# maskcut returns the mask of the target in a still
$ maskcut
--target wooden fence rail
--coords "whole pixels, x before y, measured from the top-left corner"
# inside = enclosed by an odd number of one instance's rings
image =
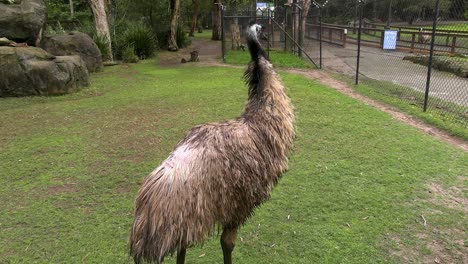
[[[463,53],[468,53],[468,32],[463,33],[451,31],[438,31],[436,33],[436,38],[445,38],[444,44],[436,42],[435,46],[441,48],[448,48],[447,52],[453,55],[454,54],[461,49],[463,49]],[[337,44],[344,47],[351,41],[354,42],[355,38],[348,37],[346,32],[351,32],[354,28],[353,26],[335,25],[322,23],[322,40],[330,43]],[[397,48],[406,50],[409,48],[410,52],[429,50],[429,47],[422,47],[417,44],[431,44],[419,42],[421,32],[413,30],[405,30],[406,27],[399,27],[397,38]],[[363,41],[378,44],[382,49],[384,38],[384,29],[379,28],[374,24],[367,23],[363,30],[364,34],[378,38],[378,40],[365,40]],[[307,23],[306,26],[306,37],[315,39],[319,39],[319,25]],[[424,35],[431,35],[431,31],[427,29]],[[403,45],[401,44],[406,42],[408,46]]]

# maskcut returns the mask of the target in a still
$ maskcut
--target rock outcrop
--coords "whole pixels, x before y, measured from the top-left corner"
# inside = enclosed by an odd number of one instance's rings
[[[35,46],[40,41],[47,17],[47,9],[43,0],[15,0],[10,4],[6,1],[0,1],[0,37],[5,37],[18,43],[26,42],[29,45]]]
[[[79,32],[75,31],[68,34],[59,35],[51,36],[44,36],[39,45],[42,48],[48,52],[54,55],[60,56],[67,55],[78,55],[84,61],[89,72],[94,72],[101,71],[103,67],[101,52],[91,37],[86,34]]]
[[[0,47],[0,97],[11,97],[41,95],[59,95],[64,94],[78,90],[89,84],[89,75],[85,64],[79,56],[55,56],[48,53],[42,49],[34,47],[5,47]]]

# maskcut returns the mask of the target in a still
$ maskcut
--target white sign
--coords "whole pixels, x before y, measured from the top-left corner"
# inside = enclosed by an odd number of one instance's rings
[[[398,31],[394,30],[385,30],[384,34],[384,38],[383,49],[388,50],[395,50],[396,48],[397,41]]]

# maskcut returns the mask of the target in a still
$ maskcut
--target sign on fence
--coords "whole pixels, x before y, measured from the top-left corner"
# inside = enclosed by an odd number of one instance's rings
[[[396,48],[398,31],[394,30],[385,30],[384,33],[384,38],[383,49],[388,50],[395,50]]]
[[[260,16],[265,17],[269,15],[270,17],[274,17],[274,13],[275,7],[274,3],[262,2],[257,2],[256,4],[257,16]]]

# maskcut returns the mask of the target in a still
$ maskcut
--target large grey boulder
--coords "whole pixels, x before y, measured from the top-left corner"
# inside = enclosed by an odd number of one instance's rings
[[[0,0],[0,37],[5,37],[19,43],[26,42],[30,45],[36,45],[40,39],[47,19],[47,9],[43,0],[14,0],[12,4],[9,4],[8,1]]]
[[[89,75],[85,64],[79,56],[54,56],[39,48],[33,47],[0,47],[0,97],[12,97],[42,95],[57,95],[69,93],[77,90],[89,84]]]
[[[77,55],[81,57],[86,64],[86,66],[89,72],[94,72],[101,71],[103,67],[101,52],[91,37],[86,34],[79,32],[75,31],[68,34],[59,35],[51,36],[44,36],[39,45],[42,48],[48,52],[54,55]]]

